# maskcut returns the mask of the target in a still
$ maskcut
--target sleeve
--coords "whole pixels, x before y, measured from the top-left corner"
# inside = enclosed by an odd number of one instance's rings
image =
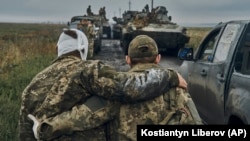
[[[168,80],[169,82],[169,86],[170,88],[175,87],[177,87],[179,85],[179,81],[178,76],[176,71],[172,69],[168,69],[165,71],[169,74],[167,74],[169,78]]]
[[[116,72],[112,67],[105,65],[101,62],[96,60],[88,61],[84,62],[83,70],[80,76],[80,82],[83,88],[89,93],[94,95],[82,104],[77,105],[68,111],[64,112],[53,117],[48,118],[42,122],[39,132],[39,136],[44,139],[51,139],[59,136],[65,134],[70,134],[75,131],[82,131],[95,128],[101,126],[102,124],[111,120],[116,116],[119,110],[120,105],[118,101],[127,102],[134,102],[149,99],[158,95],[159,95],[171,86],[173,86],[178,83],[174,82],[172,85],[169,81],[178,79],[177,75],[174,71],[170,71],[162,69],[154,69],[146,70],[143,72],[138,73],[134,73]],[[113,100],[118,100],[117,102]]]
[[[38,133],[40,138],[44,140],[50,140],[59,136],[67,134],[71,134],[76,131],[82,131],[102,126],[105,123],[113,119],[115,115],[117,115],[120,106],[119,103],[108,101],[96,96],[94,96],[90,98],[83,104],[75,106],[69,111],[64,112],[53,117],[48,118],[42,122],[41,123],[39,127]]]
[[[179,82],[177,74],[175,71],[169,69],[157,68],[148,69],[140,72],[116,72],[114,68],[106,65],[100,61],[97,61],[93,63],[86,63],[85,70],[81,73],[80,78],[83,84],[81,85],[87,85],[86,89],[87,88],[90,93],[112,100],[117,100],[124,103],[132,103],[146,100],[151,99],[160,95],[164,92],[172,87],[178,86]]]
[[[95,36],[94,26],[90,26],[89,28],[88,26],[88,32],[91,36]]]

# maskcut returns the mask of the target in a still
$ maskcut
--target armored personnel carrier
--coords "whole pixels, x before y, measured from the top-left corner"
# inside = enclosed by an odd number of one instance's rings
[[[115,25],[114,23],[112,27],[113,39],[121,39],[122,37],[122,31],[124,26],[126,26],[126,24],[139,12],[137,11],[127,11],[126,13],[125,11],[122,17],[113,17],[113,21],[115,21]]]
[[[138,12],[132,11],[128,11],[123,14],[123,19],[128,22],[122,28],[121,46],[123,49],[125,54],[127,54],[128,46],[130,42],[135,36],[143,34],[152,37],[156,42],[158,46],[159,50],[159,52],[163,53],[167,51],[169,51],[177,53],[179,49],[185,46],[185,44],[189,42],[189,36],[187,36],[186,32],[186,28],[179,25],[171,21],[173,17],[169,16],[168,17],[168,12],[164,6],[159,6],[155,8],[154,8],[150,11],[146,11],[142,10],[141,12],[137,11]]]

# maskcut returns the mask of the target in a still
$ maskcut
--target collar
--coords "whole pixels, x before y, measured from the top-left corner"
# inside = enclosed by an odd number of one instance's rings
[[[128,71],[131,72],[142,71],[146,69],[155,68],[162,68],[159,64],[151,63],[140,63],[135,65]]]

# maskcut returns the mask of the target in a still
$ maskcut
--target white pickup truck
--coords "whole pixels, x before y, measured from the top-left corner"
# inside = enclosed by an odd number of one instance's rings
[[[231,21],[219,24],[214,27],[201,42],[197,49],[193,51],[193,48],[181,48],[178,54],[178,58],[184,60],[179,71],[187,81],[190,94],[193,99],[199,113],[205,124],[250,124],[250,20],[238,21]]]

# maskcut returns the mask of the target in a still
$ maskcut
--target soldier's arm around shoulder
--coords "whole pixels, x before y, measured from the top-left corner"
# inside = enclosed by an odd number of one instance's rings
[[[109,99],[116,100],[127,103],[131,103],[151,99],[160,95],[165,91],[171,87],[175,87],[179,85],[179,81],[178,76],[176,72],[171,70],[159,68],[154,68],[139,72],[118,72],[112,67],[104,64],[103,62],[95,60],[96,61],[86,61],[84,70],[81,74],[81,80],[83,85],[87,85],[87,89],[92,93]]]
[[[176,70],[169,68],[167,69],[168,75],[170,78],[169,80],[170,84],[169,82],[169,87],[175,87],[177,86],[182,88],[187,89],[187,83],[185,79],[180,75],[182,74],[179,74]]]

